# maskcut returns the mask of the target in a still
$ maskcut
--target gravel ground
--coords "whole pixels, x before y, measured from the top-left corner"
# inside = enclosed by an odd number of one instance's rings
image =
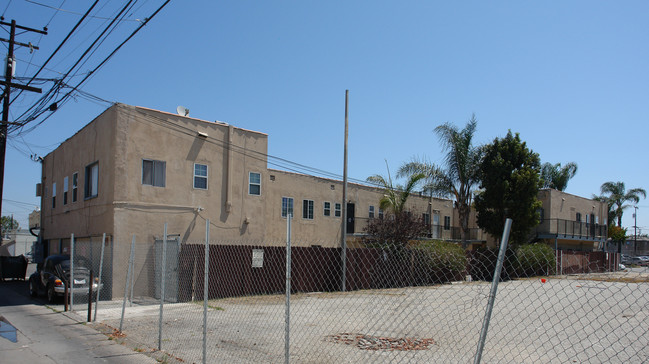
[[[490,289],[490,282],[463,282],[438,286],[358,291],[343,293],[313,293],[292,295],[290,307],[290,350],[292,363],[425,363],[473,363]],[[649,360],[649,275],[645,273],[623,272],[613,274],[549,277],[543,282],[540,278],[503,282],[499,286],[482,359],[482,363],[643,363]],[[209,301],[207,351],[209,363],[276,363],[284,361],[286,309],[284,296],[253,296]],[[202,301],[195,303],[165,304],[162,343],[162,349],[187,363],[200,363],[202,356]],[[126,308],[123,333],[144,348],[158,348],[159,305],[133,305]],[[98,321],[111,327],[119,327],[122,301],[100,302]]]

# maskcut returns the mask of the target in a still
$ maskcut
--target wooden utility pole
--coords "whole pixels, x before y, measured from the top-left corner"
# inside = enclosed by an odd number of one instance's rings
[[[28,91],[41,93],[41,89],[19,84],[11,83],[15,69],[14,46],[17,45],[27,47],[31,50],[40,48],[31,44],[20,43],[15,41],[16,29],[48,35],[45,30],[39,30],[17,25],[15,20],[12,20],[10,24],[0,20],[0,25],[10,26],[10,39],[6,39],[0,38],[0,41],[8,42],[8,51],[5,68],[5,80],[0,82],[4,85],[3,100],[3,106],[2,121],[0,125],[0,217],[2,210],[2,202],[4,182],[5,159],[8,127],[9,121],[10,91],[12,87],[22,89]]]

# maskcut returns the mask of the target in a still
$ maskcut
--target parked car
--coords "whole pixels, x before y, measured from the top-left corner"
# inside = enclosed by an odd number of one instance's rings
[[[645,266],[645,267],[649,266],[649,257],[647,256],[639,256],[640,260],[637,264],[641,266]]]
[[[46,258],[43,264],[39,264],[36,271],[29,277],[29,292],[32,297],[36,297],[40,294],[46,294],[49,303],[53,303],[59,298],[64,296],[66,283],[70,281],[70,255],[54,255]],[[74,282],[70,287],[69,292],[76,295],[88,294],[90,282],[90,270],[91,264],[86,258],[78,257],[74,261]],[[94,282],[92,282],[93,294],[94,296],[100,287],[98,278],[94,278]]]
[[[626,264],[631,264],[631,259],[632,259],[629,255],[623,254],[621,254],[621,263]]]

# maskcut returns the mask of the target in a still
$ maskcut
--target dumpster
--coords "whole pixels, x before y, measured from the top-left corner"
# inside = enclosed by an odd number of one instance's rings
[[[0,256],[0,280],[4,281],[6,279],[18,279],[25,280],[26,273],[28,264],[28,259],[23,255],[18,256]]]

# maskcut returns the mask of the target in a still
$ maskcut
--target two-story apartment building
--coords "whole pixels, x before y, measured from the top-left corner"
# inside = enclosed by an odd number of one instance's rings
[[[349,182],[346,205],[342,200],[343,181],[289,172],[267,168],[268,135],[219,122],[214,122],[123,104],[115,104],[100,115],[46,156],[42,161],[41,200],[41,235],[45,255],[68,251],[72,233],[76,242],[98,244],[104,232],[114,244],[110,255],[114,260],[127,261],[131,239],[134,234],[138,244],[152,244],[162,236],[163,226],[167,223],[167,232],[181,243],[202,241],[205,237],[205,221],[210,220],[211,239],[217,243],[267,245],[284,245],[286,240],[286,216],[293,212],[292,236],[295,246],[339,247],[341,242],[343,208],[348,216],[344,229],[352,247],[358,245],[358,238],[369,218],[383,215],[378,206],[383,190]],[[415,195],[409,199],[408,209],[431,223],[431,237],[451,239],[455,220],[452,201]]]

